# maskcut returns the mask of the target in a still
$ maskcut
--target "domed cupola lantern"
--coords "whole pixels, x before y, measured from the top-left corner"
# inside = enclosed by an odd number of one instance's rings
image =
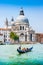
[[[22,9],[21,7],[20,14],[20,15],[24,15],[23,7]]]
[[[12,17],[11,21],[14,21],[14,18]]]

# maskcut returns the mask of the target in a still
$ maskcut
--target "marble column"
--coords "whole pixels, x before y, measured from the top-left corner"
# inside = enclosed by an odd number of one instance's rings
[[[30,34],[28,34],[27,37],[27,41],[30,41]]]
[[[32,41],[34,41],[35,43],[36,39],[36,35],[34,34],[32,34]]]

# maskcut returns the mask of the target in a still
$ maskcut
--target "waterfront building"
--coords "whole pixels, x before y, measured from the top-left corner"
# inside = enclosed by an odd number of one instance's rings
[[[36,42],[36,35],[35,30],[32,29],[29,23],[29,21],[27,17],[26,17],[22,8],[20,10],[19,16],[15,19],[17,20],[14,20],[13,16],[11,20],[10,23],[6,17],[5,25],[6,23],[5,28],[0,28],[0,32],[3,36],[2,40],[3,38],[3,42],[10,42],[11,41],[9,36],[11,31],[16,33],[19,37],[19,42],[31,42],[29,41],[34,42]]]
[[[43,33],[36,33],[36,41],[40,43],[43,43]]]

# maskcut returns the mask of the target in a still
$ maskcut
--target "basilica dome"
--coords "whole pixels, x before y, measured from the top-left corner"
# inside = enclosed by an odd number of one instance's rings
[[[21,8],[20,13],[16,20],[16,23],[27,23],[28,24],[29,23],[28,18],[25,17],[23,9],[22,10]]]

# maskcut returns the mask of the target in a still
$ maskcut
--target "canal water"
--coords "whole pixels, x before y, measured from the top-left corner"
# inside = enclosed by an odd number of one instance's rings
[[[33,47],[32,51],[27,53],[21,54],[20,55],[17,51],[17,49],[20,45],[19,44],[17,45],[18,44],[12,45],[0,45],[0,65],[43,65],[43,44],[38,43],[36,44],[23,44],[20,46],[27,48],[28,47],[29,48],[33,46]]]

